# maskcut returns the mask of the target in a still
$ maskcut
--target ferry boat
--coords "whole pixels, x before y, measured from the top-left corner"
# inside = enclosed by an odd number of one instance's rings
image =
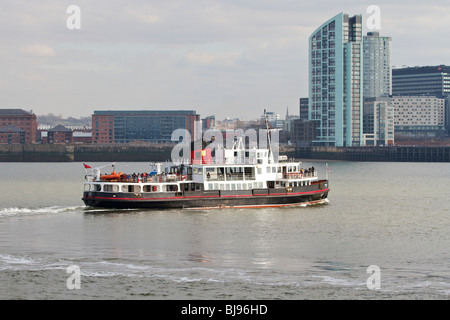
[[[290,160],[285,156],[275,157],[271,149],[270,132],[266,115],[268,148],[246,148],[242,138],[236,139],[231,149],[227,149],[218,145],[214,150],[214,160],[210,148],[198,150],[191,151],[191,159],[186,163],[177,164],[171,163],[153,163],[151,171],[132,175],[115,171],[115,164],[111,164],[113,173],[101,175],[100,170],[104,167],[92,168],[85,164],[92,172],[86,175],[82,200],[88,207],[165,209],[176,208],[224,208],[277,207],[296,206],[306,204],[313,204],[326,201],[329,192],[328,171],[326,179],[320,180],[314,167],[302,168],[301,162]]]
[[[241,141],[236,141],[232,149],[214,150],[223,154],[222,161],[216,164],[212,159],[210,149],[196,150],[192,154],[201,152],[201,157],[195,158],[189,162],[176,165],[172,163],[153,163],[150,171],[132,175],[115,171],[115,164],[111,164],[114,171],[110,174],[100,174],[100,168],[92,168],[92,173],[85,176],[83,199],[86,206],[93,207],[116,208],[139,208],[158,209],[181,208],[231,208],[266,207],[282,207],[316,203],[325,201],[330,190],[328,179],[319,180],[317,170],[313,167],[303,168],[301,162],[290,160],[285,156],[279,156],[275,160],[270,149],[244,149]]]

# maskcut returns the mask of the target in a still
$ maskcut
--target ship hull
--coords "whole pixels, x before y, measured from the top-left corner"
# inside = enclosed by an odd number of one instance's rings
[[[160,193],[138,193],[88,192],[84,192],[82,199],[86,206],[107,208],[124,209],[138,208],[145,209],[207,208],[221,208],[272,207],[279,207],[301,205],[307,203],[316,203],[326,199],[329,191],[328,182],[324,180],[319,183],[305,187],[298,187],[283,189],[259,189],[236,191],[207,191]]]

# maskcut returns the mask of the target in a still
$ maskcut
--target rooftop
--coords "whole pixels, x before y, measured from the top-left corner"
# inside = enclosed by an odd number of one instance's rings
[[[22,109],[0,109],[0,115],[4,116],[7,115],[32,115],[32,113],[30,112],[28,112]]]
[[[48,130],[50,132],[69,132],[73,131],[61,125],[58,125]]]
[[[394,76],[399,75],[403,75],[424,74],[438,74],[445,73],[450,74],[450,66],[440,65],[438,66],[421,66],[423,67],[417,66],[413,67],[397,68],[393,68],[392,72]]]
[[[196,115],[196,111],[192,110],[108,110],[100,111],[96,110],[98,111],[94,111],[94,115],[98,115],[129,116],[135,116],[140,115],[155,116],[162,115],[167,116],[167,115],[171,116],[178,115]]]

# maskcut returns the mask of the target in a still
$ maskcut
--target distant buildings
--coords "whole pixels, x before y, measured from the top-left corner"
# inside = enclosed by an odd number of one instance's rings
[[[267,111],[266,114],[268,123],[271,128],[276,129],[282,129],[284,124],[284,121],[282,120],[280,115],[275,113],[276,112],[271,112]],[[261,115],[261,123],[264,124],[265,122],[265,115]]]
[[[92,118],[92,143],[125,143],[134,142],[167,143],[173,143],[172,138],[172,133],[177,129],[185,129],[189,131],[192,139],[194,138],[196,122],[200,122],[200,116],[195,111],[175,110],[170,111],[158,110],[122,111],[94,111]]]
[[[31,112],[28,112],[21,109],[0,109],[0,144],[12,144],[16,143],[23,144],[32,144],[36,143],[37,123],[36,119],[36,115]]]
[[[362,115],[363,111],[362,88],[362,16],[358,14],[350,18],[348,14],[340,13],[323,24],[313,32],[309,39],[309,120],[317,120],[316,137],[311,143],[318,146],[358,146],[362,144]]]
[[[215,117],[216,116],[209,116],[203,119],[202,120],[202,127],[203,131],[205,131],[209,129],[215,129],[216,124]]]

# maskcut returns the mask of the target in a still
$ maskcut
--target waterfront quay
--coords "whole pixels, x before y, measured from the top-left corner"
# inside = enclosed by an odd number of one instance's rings
[[[450,146],[390,146],[388,147],[297,147],[289,152],[290,156],[301,159],[332,160],[355,161],[368,161],[399,162],[450,162]]]
[[[83,162],[124,161],[134,162],[157,161],[170,161],[173,145],[167,144],[106,144],[102,145],[90,144],[62,145],[13,144],[11,145],[0,145],[0,162]],[[280,154],[286,155],[290,158],[304,160],[308,159],[315,160],[367,161],[404,162],[450,162],[450,146],[401,146],[379,147],[286,147],[280,146]]]

